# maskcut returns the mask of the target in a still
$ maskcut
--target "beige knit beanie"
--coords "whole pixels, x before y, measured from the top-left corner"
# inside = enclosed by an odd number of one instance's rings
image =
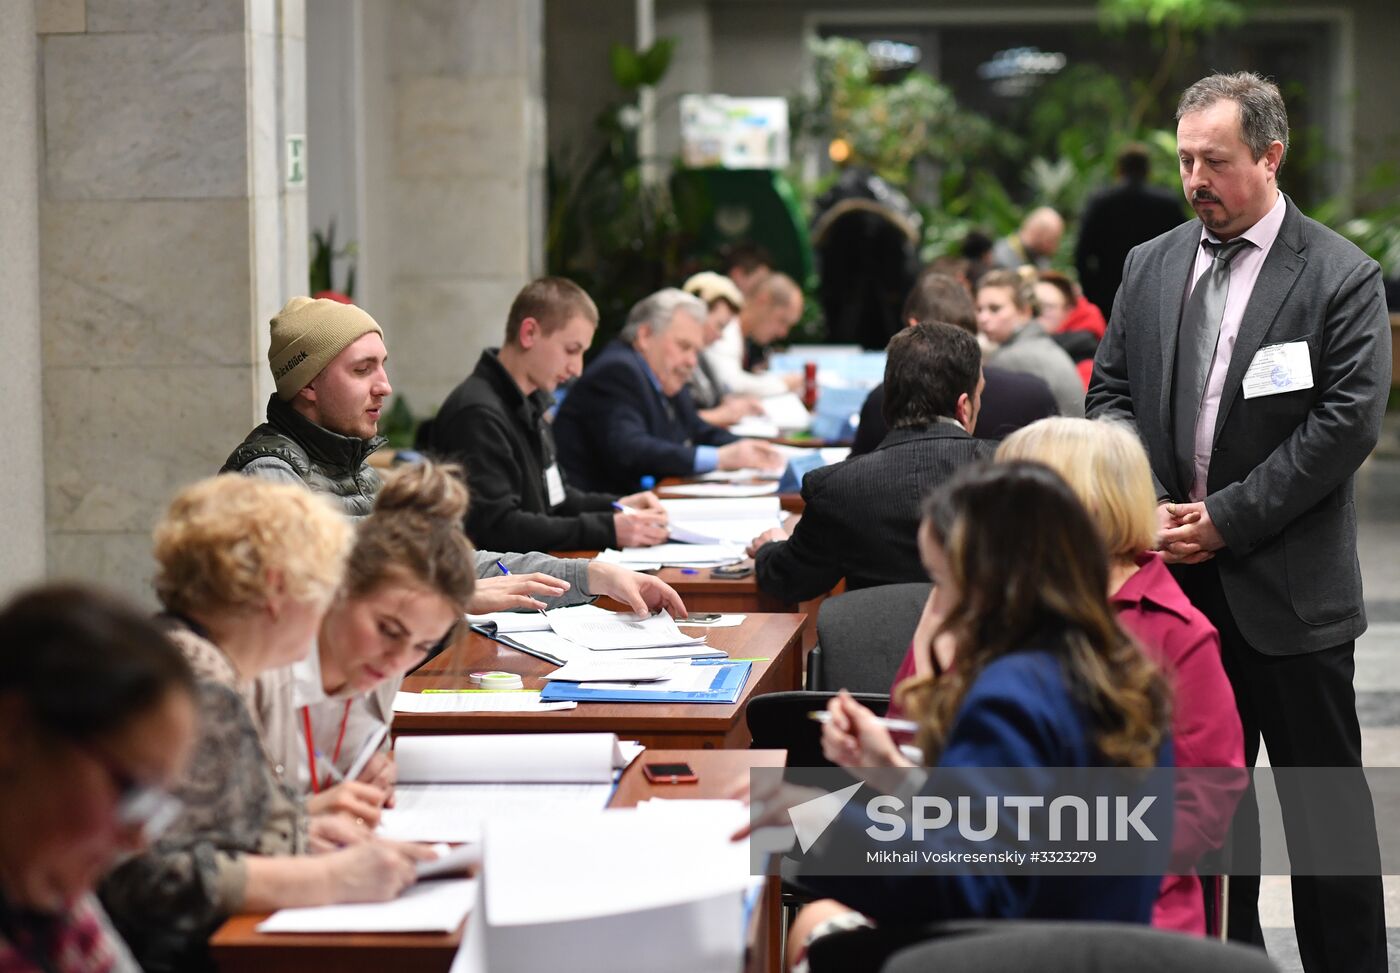
[[[271,322],[271,337],[268,358],[279,396],[284,401],[290,400],[317,375],[345,348],[363,335],[372,331],[383,337],[382,329],[365,311],[357,306],[330,300],[299,296],[291,299]]]
[[[712,271],[705,271],[695,274],[686,280],[682,289],[686,292],[703,300],[707,305],[718,299],[722,298],[729,302],[736,310],[743,308],[744,300],[736,284],[728,277]]]

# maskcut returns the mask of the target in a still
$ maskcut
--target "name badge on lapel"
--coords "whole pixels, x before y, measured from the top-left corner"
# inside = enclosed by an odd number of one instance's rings
[[[1307,342],[1303,340],[1261,347],[1254,357],[1243,379],[1242,387],[1244,399],[1250,399],[1311,388],[1314,384]]]
[[[565,491],[558,465],[554,462],[545,471],[545,481],[548,497],[548,503],[551,508],[563,503],[565,499]]]

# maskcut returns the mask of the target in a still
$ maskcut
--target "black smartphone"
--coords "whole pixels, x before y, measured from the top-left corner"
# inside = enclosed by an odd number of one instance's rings
[[[717,566],[711,569],[711,577],[725,579],[740,579],[748,577],[753,574],[754,568],[752,562],[745,562],[729,565]]]
[[[677,624],[709,624],[717,621],[722,617],[720,613],[710,612],[694,612],[677,620]]]

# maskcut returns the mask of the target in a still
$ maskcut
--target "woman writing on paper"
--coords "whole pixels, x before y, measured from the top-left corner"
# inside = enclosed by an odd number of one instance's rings
[[[271,759],[298,793],[305,794],[312,819],[312,845],[330,847],[368,840],[383,806],[391,802],[395,771],[384,733],[392,722],[394,698],[405,675],[450,639],[472,600],[475,582],[474,551],[462,529],[468,502],[467,489],[451,467],[427,462],[401,468],[389,474],[370,515],[359,523],[343,581],[316,633],[316,648],[301,662],[264,673],[256,682],[255,704],[269,743]],[[336,783],[377,739],[377,751],[353,780]]]
[[[195,736],[194,679],[180,654],[154,623],[133,608],[97,590],[54,585],[22,595],[0,611],[0,970],[15,973],[137,973],[140,968],[110,926],[91,889],[120,856],[140,851],[157,837],[177,806],[167,789],[183,768]]]
[[[389,900],[414,881],[414,861],[434,857],[428,849],[372,841],[322,855],[308,855],[305,803],[278,780],[266,752],[279,748],[264,741],[245,699],[256,676],[304,657],[343,572],[352,537],[352,525],[323,498],[300,487],[235,476],[220,476],[195,484],[178,494],[155,531],[156,591],[167,613],[170,635],[196,674],[201,726],[193,758],[174,790],[184,809],[151,849],[120,866],[101,886],[102,901],[146,971],[209,969],[207,938],[230,913],[343,902]]]

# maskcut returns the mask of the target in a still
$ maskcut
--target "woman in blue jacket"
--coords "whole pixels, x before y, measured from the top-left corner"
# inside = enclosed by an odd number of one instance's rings
[[[1060,476],[1037,463],[968,467],[928,500],[920,533],[921,554],[935,585],[941,624],[927,646],[923,675],[906,683],[902,702],[921,727],[915,741],[932,771],[922,792],[929,793],[969,768],[1025,768],[1031,781],[1049,779],[1040,768],[1152,768],[1170,760],[1168,689],[1160,673],[1119,625],[1106,597],[1108,560],[1094,523]],[[815,902],[801,912],[790,935],[789,964],[805,970],[808,945],[830,932],[873,926],[872,932],[846,937],[874,969],[877,952],[919,938],[918,927],[934,920],[999,918],[1149,921],[1160,875],[1034,875],[1025,870],[966,868],[938,875],[896,870],[878,877],[801,874],[802,884],[833,899]],[[870,712],[843,694],[832,701],[824,748],[848,767],[914,767]],[[853,801],[820,839],[830,847],[863,842],[869,848],[864,803]],[[936,850],[952,829],[938,833],[922,847]]]

